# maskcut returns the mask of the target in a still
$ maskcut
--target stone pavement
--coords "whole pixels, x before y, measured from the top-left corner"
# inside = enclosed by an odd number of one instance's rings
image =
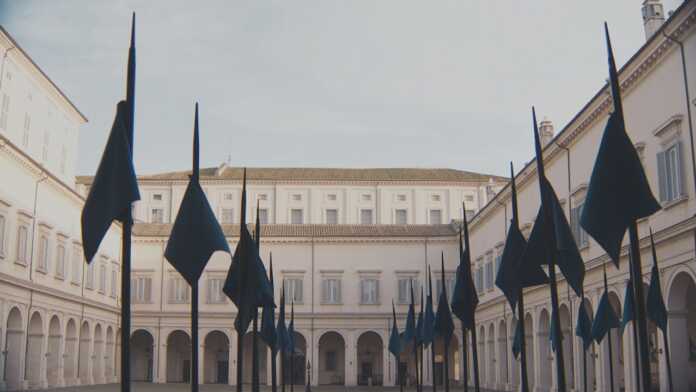
[[[134,383],[131,389],[132,392],[185,392],[190,391],[190,384],[162,384],[140,383]],[[399,392],[399,387],[370,387],[358,386],[354,387],[334,386],[321,386],[317,387],[312,387],[312,392],[344,392],[349,390],[359,392]],[[43,390],[49,392],[119,392],[120,388],[119,384],[103,384],[98,385],[58,388]],[[235,392],[235,386],[215,384],[206,384],[200,386],[200,392]],[[464,390],[460,385],[449,389],[452,392],[460,392]],[[295,392],[304,392],[304,386],[295,386]],[[272,388],[263,386],[261,388],[261,392],[270,392]],[[405,388],[404,392],[415,392],[415,388]],[[431,387],[425,387],[424,392],[431,392]],[[250,386],[245,386],[244,391],[250,391]],[[484,392],[496,392],[490,390],[480,389]],[[439,387],[438,390],[444,392],[444,388]],[[286,387],[286,392],[290,391],[290,387]],[[472,392],[474,388],[469,388]]]

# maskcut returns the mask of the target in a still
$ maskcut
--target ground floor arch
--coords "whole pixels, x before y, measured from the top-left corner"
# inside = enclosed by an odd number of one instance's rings
[[[611,361],[613,368],[613,379],[615,391],[625,389],[624,367],[623,366],[624,360],[623,339],[619,328],[615,328],[608,331],[611,336],[611,352],[612,356]],[[609,340],[607,335],[601,343],[604,360],[604,369],[606,389],[610,391],[609,376]],[[617,317],[621,318],[622,312],[622,307],[618,295],[614,292],[608,292],[609,303]]]
[[[498,349],[497,352],[497,358],[499,358],[499,366],[500,382],[506,384],[510,383],[510,363],[509,358],[510,346],[510,342],[507,336],[507,324],[506,320],[501,320],[498,325],[497,336]]]
[[[77,333],[77,325],[74,319],[70,319],[66,325],[64,349],[63,368],[63,377],[66,383],[72,383],[72,380],[76,379],[78,375],[76,371],[78,338]]]
[[[104,382],[104,334],[102,326],[98,323],[95,328],[94,337],[93,348],[94,356],[93,354],[92,374],[92,378],[94,383],[98,384]]]
[[[666,296],[669,317],[668,322],[668,340],[673,367],[674,389],[678,391],[685,390],[693,390],[696,386],[696,300],[696,284],[693,276],[685,271],[680,271],[674,276]]]
[[[190,382],[191,376],[191,341],[189,335],[185,332],[181,330],[175,330],[168,335],[167,340],[167,356],[166,381],[175,383]]]
[[[62,356],[61,347],[63,340],[63,335],[60,320],[55,314],[50,320],[49,324],[47,350],[46,356],[47,380],[49,385],[57,385],[63,375],[61,373],[61,358]]]
[[[361,334],[358,339],[357,344],[357,357],[358,385],[383,385],[383,377],[384,373],[383,366],[383,342],[381,337],[377,332],[369,331]]]
[[[534,385],[547,390],[552,384],[552,371],[555,369],[551,349],[549,338],[550,320],[549,312],[544,308],[539,315],[538,327],[536,335],[537,341],[539,378]]]
[[[20,311],[17,307],[13,307],[8,314],[6,330],[5,347],[6,353],[4,375],[9,389],[18,389],[23,378],[21,362],[21,355],[23,348],[25,329],[23,325],[22,316]]]
[[[92,336],[89,323],[85,320],[80,329],[79,341],[78,358],[78,375],[82,384],[91,384],[91,381],[89,371],[90,367],[91,347]]]
[[[560,305],[559,312],[560,323],[561,329],[562,343],[564,358],[564,364],[566,384],[569,389],[575,389],[574,366],[574,354],[573,333],[573,326],[571,313],[567,305]]]
[[[579,357],[579,363],[581,371],[579,378],[580,382],[579,387],[584,388],[583,384],[586,377],[587,381],[587,391],[594,391],[597,385],[596,380],[596,374],[595,370],[596,366],[596,346],[593,340],[583,354],[581,350]],[[590,325],[593,321],[594,316],[593,307],[588,299],[584,299],[581,305],[589,317]],[[585,364],[587,369],[586,374],[584,370]],[[582,340],[578,341],[582,343]]]
[[[37,385],[45,376],[43,368],[44,347],[43,349],[44,339],[43,320],[41,314],[38,312],[34,312],[31,316],[29,323],[27,347],[26,371],[25,369],[26,379],[29,381],[30,385]]]
[[[243,380],[244,383],[251,384],[252,380],[252,369],[253,347],[253,333],[250,331],[245,334],[243,338],[244,339],[243,346],[244,353]],[[268,352],[267,347],[257,332],[256,343],[258,348],[259,376],[259,383],[262,385],[271,385],[267,377],[267,358]]]
[[[133,332],[130,338],[130,355],[131,377],[133,381],[144,382],[153,382],[153,365],[154,337],[146,330],[140,329]]]
[[[345,385],[345,342],[342,336],[338,332],[331,331],[323,334],[319,340],[319,365],[318,369],[319,385]]]
[[[105,381],[107,382],[113,379],[115,375],[114,373],[116,366],[114,361],[115,343],[114,333],[113,329],[110,325],[106,330],[105,351],[104,359],[105,361],[104,368],[105,376]]]
[[[447,350],[447,354],[449,358],[449,362],[447,375],[451,387],[460,381],[460,376],[461,362],[459,350],[459,344],[457,336],[453,335],[449,342],[445,342],[441,337],[435,337],[432,348],[435,350],[435,365],[433,381],[434,381],[436,385],[443,385],[445,380],[445,355],[445,347]]]
[[[225,333],[216,330],[210,332],[205,336],[204,341],[203,360],[204,364],[203,375],[203,382],[208,383],[227,384],[229,380],[229,348],[230,344],[229,339]],[[262,351],[266,351],[264,346]]]
[[[287,384],[303,385],[305,383],[307,346],[306,340],[303,335],[296,331],[293,332],[295,349],[292,354],[288,353],[284,353],[282,357],[283,365],[281,370],[281,374]]]
[[[529,386],[532,389],[536,382],[535,372],[536,368],[535,360],[534,355],[534,327],[533,322],[532,315],[528,313],[525,316],[524,324],[525,330],[525,347],[526,349],[525,354],[525,359],[527,366],[527,378]]]

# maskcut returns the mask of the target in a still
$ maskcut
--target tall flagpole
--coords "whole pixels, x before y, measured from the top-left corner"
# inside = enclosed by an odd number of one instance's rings
[[[587,350],[583,341],[582,348],[583,370],[583,392],[588,392],[587,385],[588,380],[587,361]],[[581,306],[584,313],[588,311],[584,308],[585,306],[584,288],[583,286],[582,291],[580,306],[578,311],[578,317],[580,317],[580,308]]]
[[[524,306],[523,291],[520,287],[518,298],[517,308],[518,312],[518,323],[521,323],[520,327],[522,338],[520,343],[521,369],[521,380],[522,392],[529,392],[529,386],[527,365],[526,350],[526,340]]]
[[[124,215],[122,223],[122,268],[121,293],[121,392],[130,392],[130,345],[131,313],[130,309],[131,301],[130,295],[131,255],[132,209],[128,209]],[[131,160],[133,150],[134,130],[135,92],[136,62],[135,39],[135,14],[133,11],[132,18],[131,37],[128,60],[126,97],[128,116],[128,122],[127,126],[128,130],[129,143],[131,150]]]
[[[635,320],[636,310],[635,303],[631,300],[631,309],[633,313],[632,340],[634,345],[633,354],[634,362],[635,382],[636,392],[641,392],[640,363],[638,349],[637,329],[636,318]],[[633,257],[632,252],[629,248],[629,263],[633,263]],[[634,295],[632,290],[626,294],[630,296]],[[633,281],[629,279],[629,283],[633,286]]]
[[[613,368],[613,351],[611,335],[612,332],[610,327],[607,333],[609,353],[609,368],[610,388],[610,392],[614,392],[614,386],[615,382]],[[604,284],[605,294],[609,295],[608,294],[607,280],[606,271],[606,264],[604,264]],[[611,307],[611,304],[608,305]]]
[[[191,325],[192,347],[192,358],[191,365],[192,367],[191,372],[192,376],[191,379],[191,392],[198,392],[199,388],[199,374],[198,370],[199,356],[198,352],[199,342],[198,319],[198,306],[199,290],[198,281],[196,281],[191,284],[192,297],[191,295]]]

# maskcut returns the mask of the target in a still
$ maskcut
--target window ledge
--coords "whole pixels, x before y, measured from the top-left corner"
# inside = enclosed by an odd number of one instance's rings
[[[662,202],[662,209],[665,210],[669,209],[675,206],[683,203],[687,201],[688,199],[688,195],[683,195],[679,197],[670,201]]]
[[[332,306],[343,305],[343,302],[322,302],[324,301],[320,302],[320,305]],[[294,303],[297,304],[299,303]]]
[[[361,306],[377,306],[382,305],[378,302],[373,302],[375,303],[360,303]]]

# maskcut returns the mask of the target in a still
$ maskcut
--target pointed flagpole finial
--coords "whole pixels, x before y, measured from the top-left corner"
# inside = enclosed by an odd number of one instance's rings
[[[432,297],[432,281],[431,268],[429,264],[428,267],[428,291],[430,296]]]
[[[271,284],[273,284],[273,267],[272,252],[270,252],[269,255],[269,275]]]
[[[649,227],[650,239],[651,243],[651,247],[653,259],[653,264],[655,268],[657,268],[658,262],[657,258],[655,245],[654,240],[653,232],[651,227]]]
[[[606,263],[603,263],[603,271],[604,287],[605,291],[608,291],[608,287],[606,271]]]
[[[197,181],[199,178],[199,153],[200,149],[199,142],[199,115],[198,102],[195,103],[194,126],[193,153],[192,178]]]
[[[132,14],[131,39],[130,42],[130,47],[133,48],[135,47],[135,33],[136,19],[136,15],[134,11]]]
[[[512,218],[513,222],[518,223],[518,212],[517,199],[515,179],[514,169],[513,162],[510,160],[511,191],[512,211],[513,216]]]
[[[241,200],[240,223],[240,228],[244,227],[246,224],[246,177],[247,175],[246,168],[243,168],[243,174],[242,195]]]
[[[442,288],[445,295],[446,296],[445,277],[444,258],[444,251],[442,251],[441,254],[441,264]]]

